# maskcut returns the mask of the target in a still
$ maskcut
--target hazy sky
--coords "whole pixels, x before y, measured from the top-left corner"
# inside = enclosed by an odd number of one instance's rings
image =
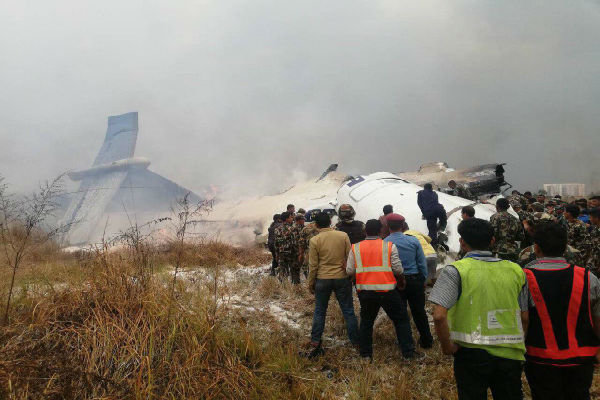
[[[413,170],[425,162],[442,160],[457,168],[490,162],[508,162],[506,178],[522,189],[540,187],[543,182],[579,182],[598,185],[600,131],[600,1],[449,1],[345,0],[161,1],[47,1],[3,0],[0,21],[0,173],[22,191],[65,170],[90,166],[104,138],[107,116],[138,110],[140,129],[136,154],[152,159],[151,169],[197,191],[207,183],[237,183],[272,188],[286,185],[303,174],[317,175],[334,161],[347,173]]]

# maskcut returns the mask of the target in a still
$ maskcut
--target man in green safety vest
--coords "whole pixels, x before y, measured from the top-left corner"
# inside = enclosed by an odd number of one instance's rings
[[[521,380],[525,352],[524,335],[528,321],[528,293],[526,276],[520,266],[512,262],[495,258],[489,250],[494,240],[494,230],[489,222],[476,217],[460,222],[458,227],[461,247],[466,253],[464,258],[443,269],[432,291],[429,300],[434,303],[434,320],[436,332],[444,353],[454,355],[454,370],[459,399],[487,399],[487,390],[491,389],[494,400],[523,399]]]

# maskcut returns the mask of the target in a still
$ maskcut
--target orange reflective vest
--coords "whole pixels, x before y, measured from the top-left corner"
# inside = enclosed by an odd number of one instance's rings
[[[366,290],[387,292],[396,288],[396,279],[391,268],[391,255],[394,244],[390,242],[385,242],[379,238],[375,240],[365,240],[353,245],[352,249],[355,261],[356,275],[356,286],[357,290]]]

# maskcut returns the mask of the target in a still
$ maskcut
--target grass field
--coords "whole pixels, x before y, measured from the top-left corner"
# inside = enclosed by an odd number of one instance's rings
[[[442,355],[437,344],[420,362],[404,362],[397,347],[392,325],[382,312],[376,324],[374,339],[374,364],[364,363],[347,341],[343,319],[334,298],[330,307],[324,339],[327,354],[315,361],[300,358],[297,353],[307,344],[312,318],[313,301],[305,286],[295,287],[268,276],[269,255],[257,248],[236,248],[215,242],[186,246],[174,286],[173,249],[147,247],[142,258],[138,248],[64,255],[51,246],[29,258],[18,273],[15,297],[11,308],[9,324],[0,328],[0,399],[183,399],[455,399],[456,394],[450,358]],[[4,268],[0,277],[0,298],[5,300],[9,270]],[[600,395],[600,386],[595,379],[594,396]]]

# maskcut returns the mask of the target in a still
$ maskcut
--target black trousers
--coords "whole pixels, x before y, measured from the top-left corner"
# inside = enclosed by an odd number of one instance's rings
[[[438,204],[437,207],[429,211],[424,215],[427,221],[428,233],[432,240],[431,244],[435,246],[438,242],[438,238],[437,234],[438,230],[437,225],[439,218],[440,227],[444,230],[447,224],[447,217],[445,209],[442,205]]]
[[[360,354],[364,357],[372,357],[373,351],[372,346],[373,326],[379,311],[381,307],[393,322],[400,347],[403,355],[407,355],[414,351],[414,343],[411,330],[410,323],[405,303],[402,299],[400,294],[396,289],[388,292],[360,291],[358,295],[361,307],[360,314],[360,326],[359,330],[360,336],[359,340]]]
[[[487,390],[491,388],[493,400],[522,400],[523,396],[521,380],[523,362],[519,361],[492,356],[486,350],[466,348],[462,347],[454,356],[454,372],[457,385],[459,400],[487,400]]]
[[[531,391],[533,400],[590,400],[590,388],[592,384],[594,369],[594,365],[590,364],[568,367],[559,367],[527,362],[525,365],[525,372]]]
[[[400,292],[404,301],[408,302],[414,322],[420,335],[419,341],[423,346],[427,346],[433,343],[433,337],[431,332],[427,315],[425,308],[425,278],[419,274],[417,275],[406,275],[406,288]]]
[[[269,249],[272,255],[272,263],[270,273],[271,276],[275,276],[278,265],[277,258],[274,248],[272,248],[270,247]]]

